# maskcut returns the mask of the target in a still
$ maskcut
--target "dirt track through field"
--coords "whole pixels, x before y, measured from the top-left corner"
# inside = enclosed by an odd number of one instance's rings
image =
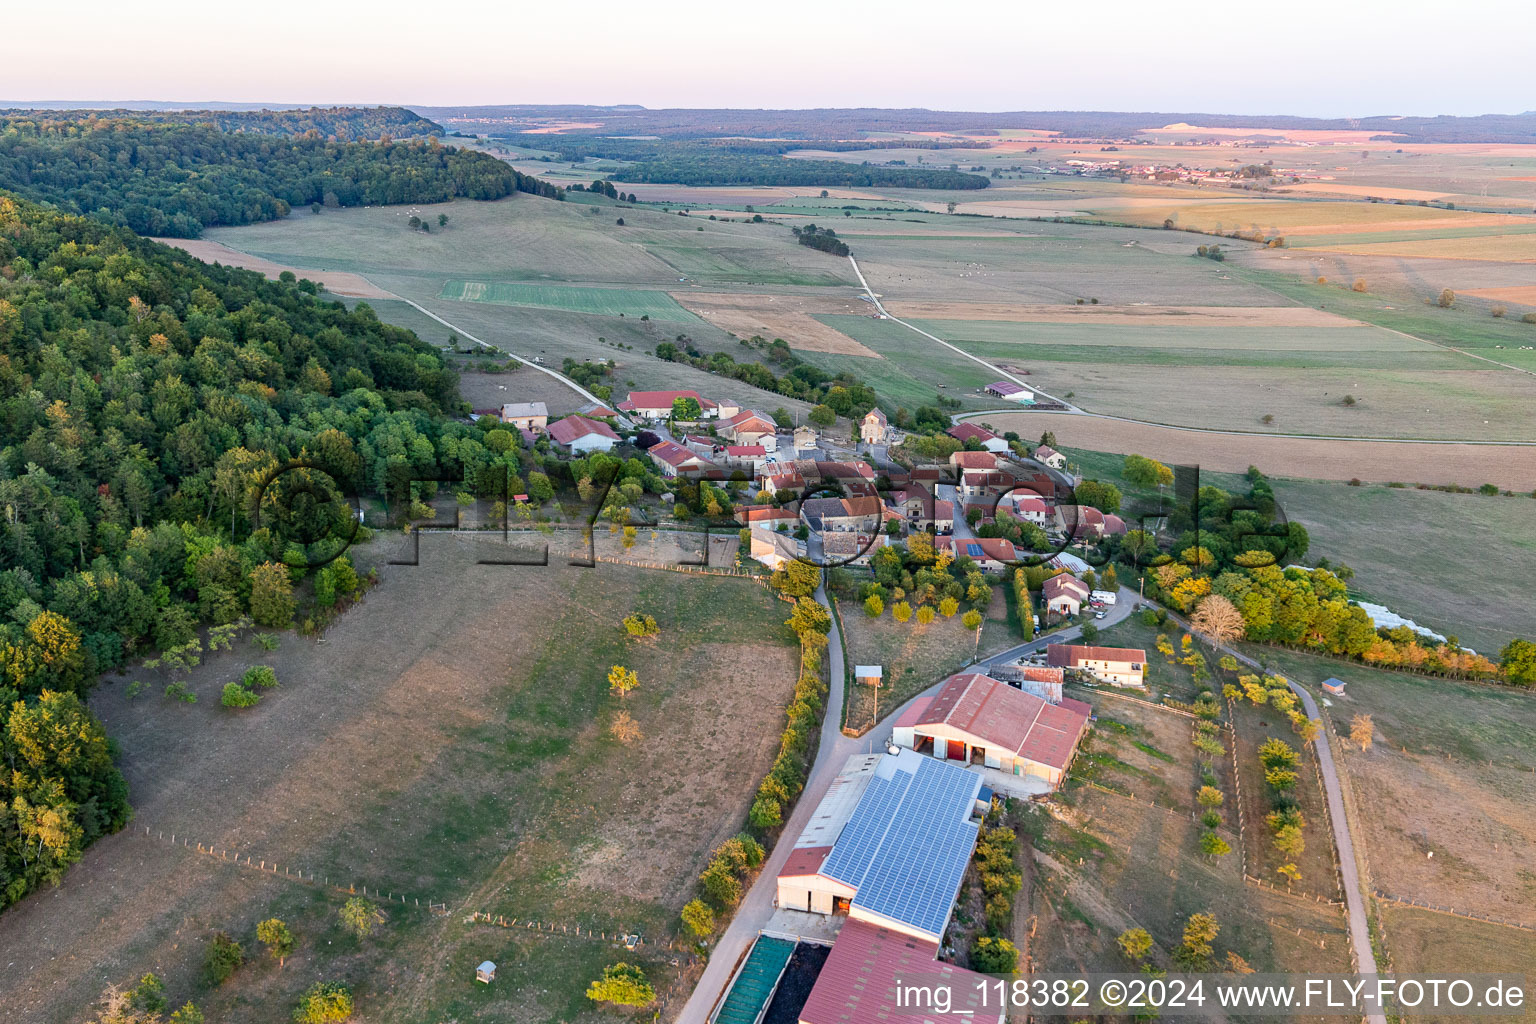
[[[1205,326],[1236,327],[1355,327],[1358,322],[1309,307],[1291,306],[1260,307],[1096,305],[1031,304],[927,301],[885,301],[891,314],[905,319],[978,321],[1196,327]]]
[[[760,336],[769,340],[781,337],[792,349],[881,359],[880,354],[852,338],[816,320],[814,314],[845,315],[868,315],[874,307],[853,297],[837,298],[815,296],[688,292],[671,293],[679,303],[716,326],[741,338]]]
[[[292,271],[297,277],[323,283],[327,291],[339,295],[363,298],[390,299],[399,297],[393,293],[378,287],[361,275],[351,272],[303,269],[280,264],[244,253],[217,242],[198,239],[156,238],[152,240],[183,250],[193,257],[209,263],[217,262],[227,266],[255,270],[274,280],[284,271]]]
[[[1490,482],[1507,489],[1529,492],[1536,487],[1536,446],[1313,439],[1193,430],[1084,415],[995,412],[979,416],[1000,431],[1016,431],[1024,438],[1037,438],[1046,429],[1055,433],[1060,445],[1121,454],[1141,454],[1169,464],[1196,464],[1215,471],[1243,472],[1252,464],[1271,476],[1305,479],[1373,481],[1477,486]]]

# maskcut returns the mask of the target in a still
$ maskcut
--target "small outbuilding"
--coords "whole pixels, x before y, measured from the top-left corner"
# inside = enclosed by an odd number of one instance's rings
[[[479,964],[476,971],[476,980],[482,983],[491,983],[494,979],[496,971],[496,964],[488,960]]]
[[[1335,677],[1334,677],[1326,680],[1321,684],[1324,690],[1328,693],[1334,695],[1343,695],[1345,691],[1345,682]]]
[[[882,686],[883,667],[879,665],[860,665],[855,667],[855,679],[858,684],[876,687]]]

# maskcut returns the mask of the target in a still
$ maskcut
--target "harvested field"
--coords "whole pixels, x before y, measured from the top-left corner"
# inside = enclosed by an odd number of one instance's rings
[[[14,983],[0,986],[0,1016],[15,1020],[78,1021],[104,988],[155,970],[178,999],[193,998],[213,1021],[267,1023],[285,1014],[299,991],[318,976],[352,985],[360,1014],[375,1022],[486,1019],[517,1022],[601,1020],[584,996],[586,983],[615,952],[602,941],[510,932],[464,923],[466,909],[589,927],[644,929],[648,943],[636,956],[662,989],[687,965],[670,966],[665,941],[712,847],[740,827],[758,780],[773,759],[798,658],[779,603],[757,583],[614,566],[515,568],[471,564],[496,549],[463,538],[424,538],[420,566],[382,566],[383,583],[318,639],[284,634],[279,651],[263,654],[246,640],[204,661],[187,682],[202,701],[186,706],[160,696],[160,673],[139,670],[150,692],[130,700],[123,679],[100,686],[91,701],[120,746],[137,818],[126,831],[96,843],[59,889],[41,892],[8,911],[0,935],[0,959]],[[342,894],[255,872],[180,847],[182,836],[351,883],[419,896],[424,906],[394,904],[375,936],[360,944],[336,923]],[[256,660],[274,666],[282,685],[247,712],[219,707],[219,686]],[[198,980],[208,935],[224,929],[246,943],[248,964],[213,991]],[[620,703],[608,694],[606,673],[612,663],[636,669],[642,685],[624,702],[648,741],[624,747],[607,734]],[[253,926],[275,912],[290,922],[301,942],[285,970],[254,956]],[[520,999],[488,1008],[495,995],[473,981],[472,967],[489,955]],[[628,640],[618,620],[635,609],[657,616],[662,643]],[[179,837],[176,845],[142,836],[145,824]],[[443,917],[426,912],[428,898],[453,908]],[[676,736],[683,750],[650,740]]]
[[[1468,290],[1460,293],[1468,296],[1486,299],[1495,302],[1505,302],[1519,305],[1536,306],[1536,285]]]
[[[526,366],[502,373],[489,373],[476,371],[474,362],[470,362],[460,373],[460,395],[476,409],[497,408],[509,403],[543,401],[552,419],[576,411],[587,400],[552,376]]]
[[[1338,245],[1308,245],[1309,250],[1348,252],[1366,255],[1529,263],[1536,262],[1536,234],[1520,233],[1457,238],[1431,238],[1373,243],[1369,242]],[[1306,229],[1313,234],[1315,229]]]
[[[1105,207],[1102,212],[1108,217],[1150,227],[1160,227],[1165,218],[1171,218],[1179,228],[1209,231],[1259,230],[1280,232],[1289,235],[1316,235],[1376,231],[1426,231],[1445,228],[1536,223],[1536,218],[1464,211],[1434,210],[1402,205],[1313,201],[1232,200],[1190,204],[1165,204],[1164,208],[1149,206],[1141,208]]]
[[[284,271],[290,271],[300,278],[306,278],[325,285],[327,291],[344,296],[364,298],[391,299],[399,297],[375,285],[358,273],[328,270],[309,270],[285,265],[241,252],[221,243],[202,239],[154,238],[153,240],[182,250],[201,261],[257,271],[274,280]]]
[[[863,314],[873,307],[853,297],[711,293],[707,292],[685,292],[672,295],[682,306],[720,328],[744,339],[759,336],[769,340],[782,337],[793,349],[883,359],[879,353],[815,318],[816,314]]]
[[[1064,445],[1120,454],[1143,454],[1169,464],[1197,464],[1212,470],[1239,473],[1257,464],[1270,475],[1314,479],[1456,483],[1474,487],[1489,481],[1507,489],[1528,491],[1536,487],[1536,446],[1447,444],[1315,439],[1203,431],[1072,414],[993,412],[984,417],[1000,431],[1015,430],[1023,437],[1038,437],[1044,430],[1054,431]]]
[[[1529,982],[1530,965],[1536,962],[1536,933],[1382,902],[1380,911],[1392,967],[1399,975],[1442,976],[1468,972],[1512,974],[1525,973]],[[1413,1015],[1413,1020],[1433,1024],[1467,1021],[1470,1017],[1421,1011]],[[1476,1020],[1499,1024],[1515,1024],[1529,1020],[1529,1010],[1502,1016],[1479,1016]]]
[[[1199,326],[1234,327],[1356,327],[1356,322],[1318,309],[1298,306],[1243,307],[1237,306],[1189,306],[1169,307],[1142,305],[1015,304],[986,302],[895,301],[885,303],[891,313],[903,319],[1018,322],[1190,327]]]
[[[1454,194],[1440,191],[1369,185],[1340,184],[1329,182],[1307,182],[1307,183],[1285,186],[1275,190],[1282,193],[1321,194],[1340,195],[1364,198],[1372,197],[1408,201],[1436,201]]]

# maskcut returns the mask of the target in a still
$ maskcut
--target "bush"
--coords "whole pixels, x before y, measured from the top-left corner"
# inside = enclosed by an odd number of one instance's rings
[[[864,608],[867,616],[871,618],[878,618],[883,614],[884,608],[884,603],[878,594],[871,594],[864,603]]]
[[[242,677],[242,684],[249,689],[268,689],[276,687],[278,683],[275,672],[270,666],[258,665],[247,670]]]
[[[243,951],[240,944],[221,931],[215,934],[211,941],[205,957],[204,973],[209,984],[217,986],[228,979],[243,962]]]
[[[715,927],[716,919],[714,911],[700,899],[695,898],[684,906],[681,916],[683,922],[695,937],[702,937],[710,935]]]
[[[980,628],[982,624],[982,615],[977,609],[970,609],[962,617],[962,625],[969,630],[976,630]]]
[[[229,682],[224,685],[221,695],[221,704],[226,707],[233,708],[246,708],[255,706],[261,700],[261,696],[237,682]]]
[[[977,971],[990,974],[1013,974],[1017,969],[1018,949],[1007,939],[988,936],[979,937],[971,950],[970,959],[972,968]]]
[[[353,1001],[350,991],[345,985],[329,982],[315,982],[301,996],[292,1018],[297,1024],[327,1024],[348,1019],[353,1011]]]
[[[600,1002],[608,1002],[623,1006],[646,1006],[655,1000],[655,991],[640,967],[621,962],[605,967],[601,979],[591,982],[586,992],[587,998]]]

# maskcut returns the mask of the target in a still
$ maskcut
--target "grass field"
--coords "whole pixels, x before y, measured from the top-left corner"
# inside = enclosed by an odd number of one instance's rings
[[[938,395],[964,402],[970,408],[992,403],[974,392],[997,378],[996,374],[899,324],[866,316],[821,314],[815,319],[877,352],[883,359],[819,352],[802,353],[803,358],[829,371],[851,371],[875,388],[880,396],[895,405],[912,410],[921,405],[932,405]]]
[[[665,292],[648,290],[550,286],[452,280],[444,285],[438,297],[449,300],[533,307],[612,317],[622,316],[694,324],[699,318],[681,307]]]
[[[886,717],[908,699],[953,674],[978,654],[976,633],[962,627],[959,614],[950,620],[938,615],[928,626],[918,625],[915,619],[904,624],[896,621],[888,608],[880,619],[869,619],[859,601],[838,601],[849,668],[861,664],[882,665],[885,674],[877,696],[872,688],[854,684],[847,691],[844,727],[861,732],[876,722],[876,699],[878,695],[878,719]],[[1002,647],[1018,641],[1009,639]]]
[[[1414,908],[1384,905],[1381,912],[1393,969],[1398,973],[1431,976],[1473,972],[1529,975],[1530,964],[1536,961],[1536,932],[1527,931],[1453,917]],[[1519,1014],[1480,1016],[1479,1020],[1508,1024],[1529,1019],[1527,1010]],[[1420,1013],[1415,1018],[1434,1023],[1468,1020],[1464,1015]]]
[[[1536,764],[1528,738],[1536,727],[1536,697],[1527,692],[1373,669],[1360,665],[1276,648],[1256,647],[1249,651],[1274,669],[1313,688],[1322,679],[1334,675],[1346,682],[1346,696],[1329,698],[1328,716],[1340,734],[1333,747],[1350,781],[1351,812],[1361,828],[1373,884],[1389,895],[1535,925],[1530,910],[1536,900],[1536,876],[1529,867],[1536,844],[1536,826],[1528,812]],[[1375,726],[1375,743],[1362,753],[1346,736],[1356,713],[1370,714]]]
[[[596,569],[475,567],[476,544],[440,538],[424,542],[420,567],[385,567],[383,584],[329,630],[323,642],[285,634],[279,651],[263,655],[247,642],[205,661],[188,682],[201,701],[191,707],[162,698],[156,672],[140,672],[150,691],[130,700],[123,679],[100,688],[92,701],[120,746],[137,818],[125,832],[97,843],[60,890],[40,893],[7,912],[0,956],[20,983],[0,989],[0,1013],[20,1020],[77,1021],[108,982],[124,983],[154,969],[178,1000],[193,998],[212,1020],[265,1023],[285,1016],[298,991],[319,977],[352,984],[361,1015],[378,1022],[465,1019],[526,1022],[599,1020],[582,991],[605,962],[639,959],[664,993],[688,964],[671,967],[668,937],[712,846],[740,828],[754,788],[773,757],[798,658],[779,603],[757,584],[603,565]],[[340,880],[449,904],[445,917],[396,904],[374,938],[361,942],[342,936],[335,917],[342,895],[231,865],[181,847],[182,836]],[[586,927],[643,931],[648,944],[630,955],[597,940],[532,935],[464,923],[470,909]],[[276,667],[281,686],[248,712],[219,707],[218,688],[257,658]],[[197,980],[208,935],[218,929],[245,940],[251,962],[216,991]],[[634,667],[642,684],[626,701],[645,738],[625,748],[606,732],[619,703],[606,692],[610,664]],[[254,923],[275,913],[289,920],[301,942],[285,969],[255,959]],[[660,644],[626,640],[619,618],[638,608],[656,616],[663,632]],[[495,988],[476,985],[472,966],[489,956],[501,966]],[[141,836],[145,825],[178,836],[176,845]]]
[[[1288,898],[1243,884],[1234,853],[1213,864],[1199,852],[1200,824],[1163,807],[1087,788],[1073,794],[1068,822],[1052,818],[1039,845],[1044,853],[1039,870],[1045,881],[1035,887],[1039,930],[1030,947],[1039,971],[1126,971],[1127,963],[1114,940],[1122,930],[1138,926],[1148,929],[1154,940],[1153,962],[1166,967],[1189,914],[1206,911],[1215,915],[1221,930],[1214,944],[1218,959],[1234,951],[1258,971],[1346,971],[1351,963],[1343,916],[1331,907]]]

